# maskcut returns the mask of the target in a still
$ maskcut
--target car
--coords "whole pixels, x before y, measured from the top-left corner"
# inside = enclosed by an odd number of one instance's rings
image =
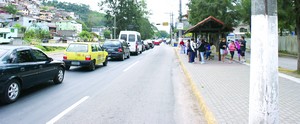
[[[146,51],[147,50],[153,47],[153,44],[151,40],[147,39],[148,40],[144,40],[143,42],[145,46]]]
[[[27,46],[18,46],[4,45],[0,47],[0,101],[6,104],[14,102],[17,100],[21,93],[21,90],[29,88],[41,83],[48,82],[46,81],[52,80],[55,84],[59,84],[63,82],[65,70],[65,66],[63,61],[54,60],[46,55],[46,54],[39,49],[35,47]]]
[[[153,44],[156,45],[160,45],[161,42],[158,38],[157,40],[153,40]]]
[[[108,63],[108,52],[107,52],[101,47],[99,43],[93,42],[95,43],[85,42],[75,42],[69,44],[64,53],[63,60],[65,63],[66,70],[69,70],[71,66],[77,66],[88,67],[91,71],[95,70],[96,66],[101,64],[105,67]]]
[[[137,55],[142,53],[143,51],[143,44],[141,40],[141,36],[139,32],[135,31],[121,31],[119,35],[119,39],[121,40],[121,39],[126,41],[129,44],[130,48],[130,52],[135,54]]]
[[[108,53],[108,57],[112,59],[118,59],[122,61],[126,58],[130,58],[130,51],[129,46],[126,41],[117,39],[112,39],[108,40],[105,40],[102,46],[104,50],[105,49]]]

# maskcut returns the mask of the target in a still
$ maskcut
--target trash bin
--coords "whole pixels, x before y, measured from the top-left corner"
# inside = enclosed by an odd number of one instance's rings
[[[173,46],[176,47],[178,46],[178,43],[174,43]]]

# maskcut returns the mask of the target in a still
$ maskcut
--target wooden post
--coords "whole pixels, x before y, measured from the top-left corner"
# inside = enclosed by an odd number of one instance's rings
[[[250,77],[250,85],[249,108],[249,124],[279,124],[279,117],[278,98],[279,94],[278,75],[278,29],[277,6],[277,0],[252,0],[251,7],[252,12],[251,19],[252,26],[251,35],[252,33],[251,42],[251,54]]]

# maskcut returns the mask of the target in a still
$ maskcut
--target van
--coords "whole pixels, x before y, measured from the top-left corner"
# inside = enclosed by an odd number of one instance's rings
[[[143,49],[143,42],[142,44],[140,33],[136,31],[121,31],[119,35],[119,39],[121,40],[121,39],[126,41],[129,45],[130,51],[130,53],[133,53],[137,55],[140,53],[142,53]]]

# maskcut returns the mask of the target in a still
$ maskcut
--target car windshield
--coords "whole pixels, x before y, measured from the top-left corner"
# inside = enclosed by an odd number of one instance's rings
[[[103,47],[119,47],[120,46],[120,42],[116,41],[106,41],[105,43],[104,41]]]
[[[0,57],[1,57],[9,50],[2,49],[0,49]]]
[[[66,51],[69,52],[88,52],[88,45],[86,44],[70,44]]]

